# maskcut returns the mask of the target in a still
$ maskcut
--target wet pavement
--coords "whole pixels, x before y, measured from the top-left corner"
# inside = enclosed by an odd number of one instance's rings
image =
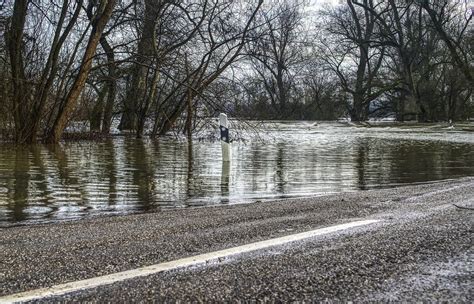
[[[310,198],[229,206],[171,210],[164,212],[116,217],[105,217],[62,223],[4,228],[0,232],[0,296],[117,272],[305,231],[365,219],[379,219],[379,223],[233,257],[208,265],[158,274],[73,293],[42,301],[106,301],[117,302],[164,301],[212,301],[263,300],[280,301],[303,300],[344,300],[365,301],[412,300],[470,302],[474,299],[473,284],[472,210],[458,208],[453,205],[472,207],[474,200],[474,178],[463,179],[383,190],[363,191]]]

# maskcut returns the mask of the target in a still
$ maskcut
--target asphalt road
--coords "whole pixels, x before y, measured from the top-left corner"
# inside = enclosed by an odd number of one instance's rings
[[[411,301],[420,300],[433,301],[474,302],[473,281],[472,211],[454,206],[474,207],[474,177],[457,180],[383,190],[365,191],[303,199],[265,202],[243,205],[177,210],[148,214],[99,218],[63,223],[7,228],[0,229],[0,297],[16,293],[108,274],[305,231],[365,219],[379,219],[378,223],[312,238],[298,242],[231,257],[212,264],[157,274],[41,300],[40,302],[62,301],[123,302],[158,301],[191,301],[198,302],[254,300],[289,301],[294,300]]]

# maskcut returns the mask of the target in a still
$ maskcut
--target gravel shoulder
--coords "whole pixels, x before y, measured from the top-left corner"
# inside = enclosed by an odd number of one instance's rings
[[[266,239],[362,219],[382,219],[381,223],[365,228],[358,228],[345,233],[331,235],[224,261],[216,265],[161,274],[115,284],[66,296],[58,300],[130,301],[153,300],[173,300],[198,301],[255,299],[266,300],[399,300],[416,299],[453,300],[469,302],[473,301],[472,278],[472,211],[456,208],[453,204],[472,207],[474,200],[474,177],[455,180],[382,190],[365,191],[310,198],[229,206],[175,210],[157,213],[91,219],[72,222],[6,228],[0,229],[0,295],[4,295],[102,275],[236,246]]]

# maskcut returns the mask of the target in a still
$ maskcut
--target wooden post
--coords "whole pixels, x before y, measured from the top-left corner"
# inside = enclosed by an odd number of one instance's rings
[[[229,135],[229,123],[227,117],[227,115],[223,113],[220,113],[219,117],[220,131],[220,136],[222,151],[222,161],[227,162],[231,160],[230,140]]]

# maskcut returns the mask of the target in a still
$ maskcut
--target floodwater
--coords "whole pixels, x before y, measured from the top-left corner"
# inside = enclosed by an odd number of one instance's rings
[[[474,175],[474,133],[430,127],[385,127],[363,128],[334,123],[293,122],[260,125],[259,140],[248,131],[240,130],[239,135],[247,140],[232,142],[232,161],[228,164],[221,161],[221,147],[218,141],[188,141],[174,138],[154,140],[117,137],[101,142],[77,141],[54,146],[38,145],[17,147],[7,144],[0,145],[0,226],[67,220],[99,215],[122,214],[186,207],[253,202],[259,200],[317,195],[426,182]]]

